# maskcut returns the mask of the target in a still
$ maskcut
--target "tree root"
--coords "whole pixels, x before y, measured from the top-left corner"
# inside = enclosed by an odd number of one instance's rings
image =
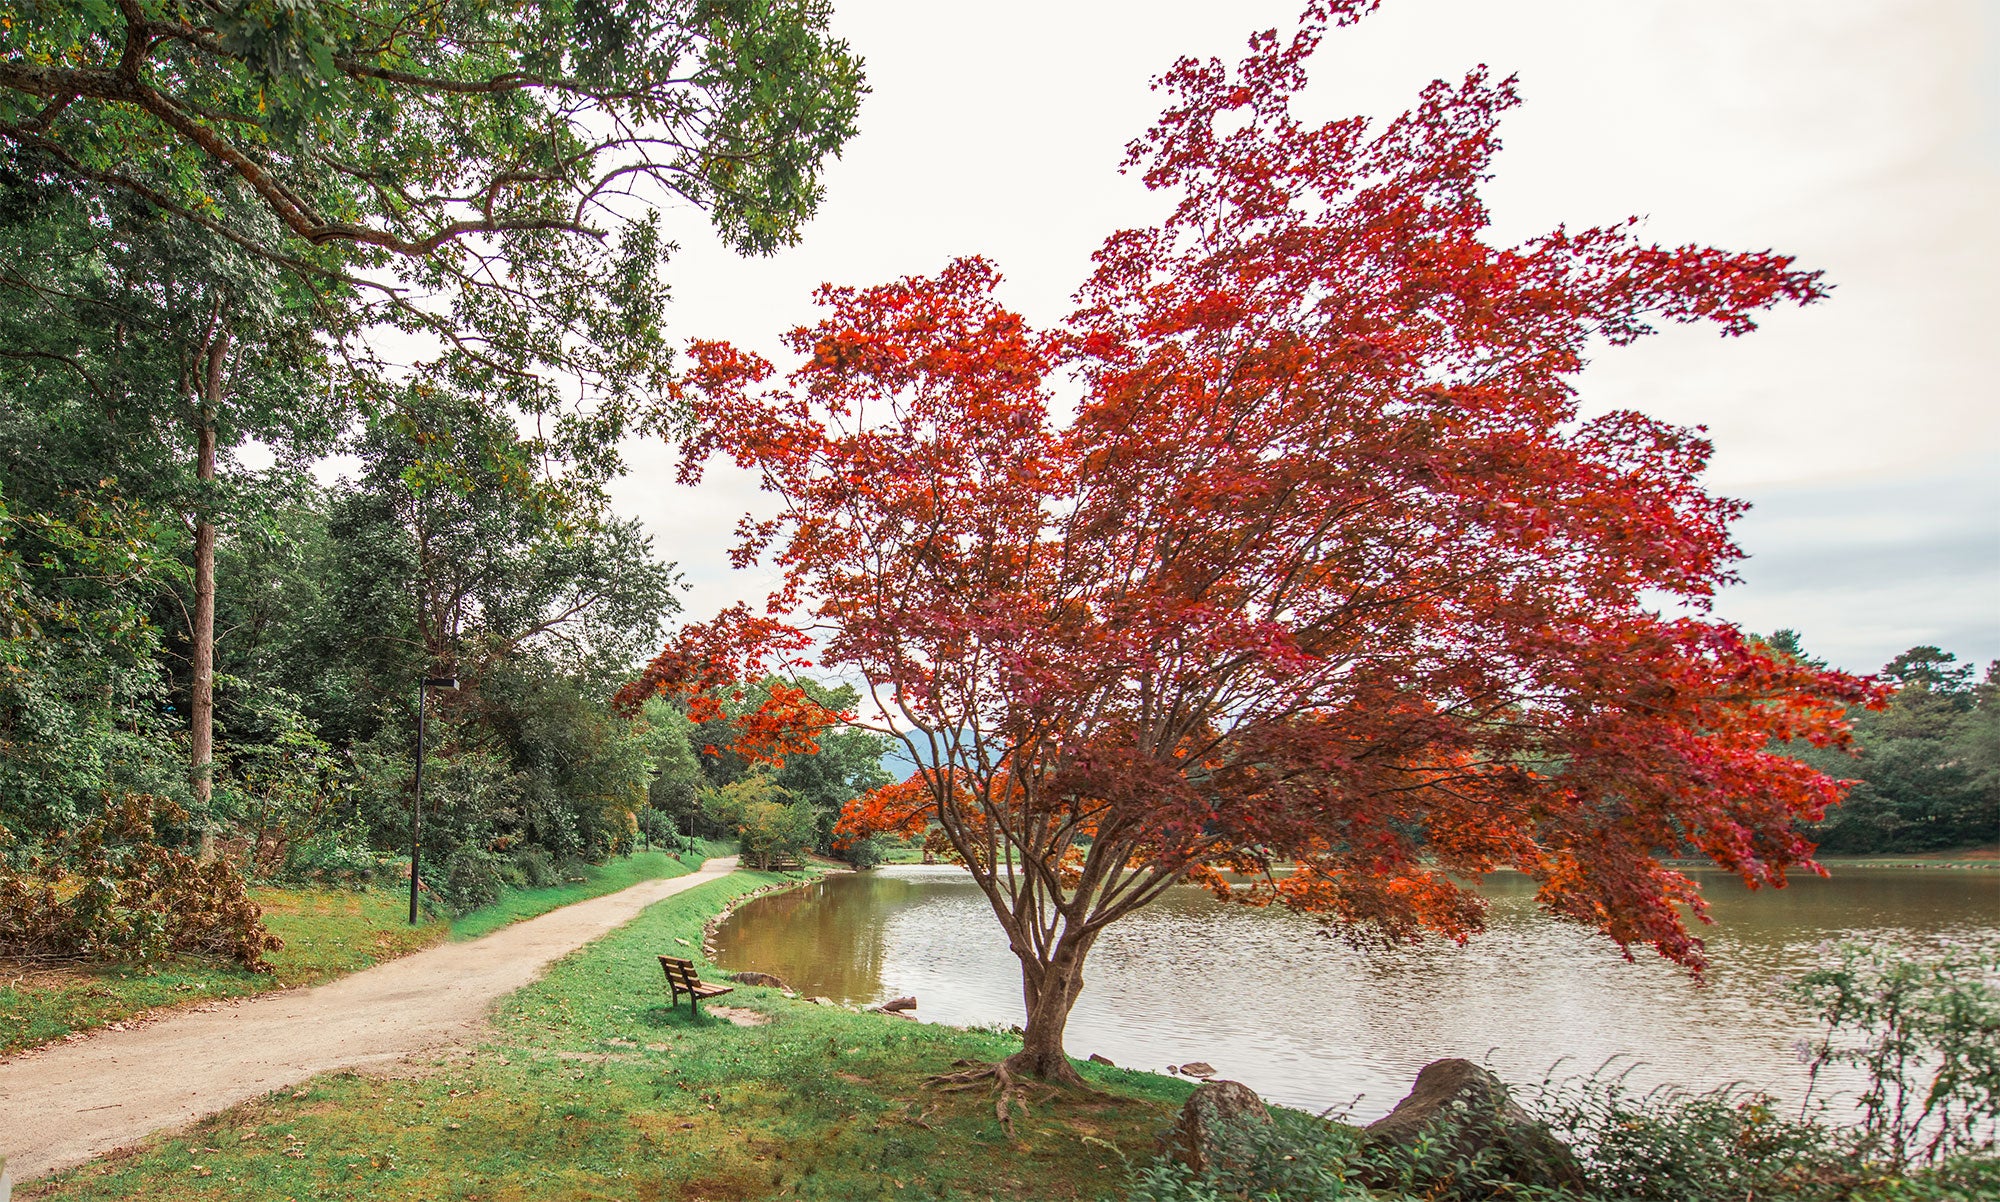
[[[978,1088],[986,1081],[996,1082],[995,1115],[1003,1133],[1010,1139],[1016,1137],[1012,1120],[1015,1109],[1025,1113],[1031,1104],[1040,1104],[1061,1091],[1061,1086],[1042,1084],[1038,1087],[1045,1091],[1038,1098],[1031,1095],[1037,1084],[1016,1078],[1003,1063],[980,1064],[976,1062],[960,1060],[953,1063],[964,1071],[936,1075],[927,1079],[926,1084],[942,1092],[960,1092]]]

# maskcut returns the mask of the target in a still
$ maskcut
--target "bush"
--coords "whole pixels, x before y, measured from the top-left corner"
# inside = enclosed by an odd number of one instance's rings
[[[201,863],[194,856],[158,844],[156,824],[184,825],[188,815],[170,800],[150,795],[132,794],[105,805],[104,812],[70,836],[60,835],[45,843],[24,869],[0,867],[0,954],[31,961],[90,960],[156,961],[175,955],[225,957],[258,972],[272,971],[264,954],[283,945],[262,925],[260,909],[248,896],[241,870],[227,858]]]
[[[1817,1113],[1790,1118],[1771,1097],[1726,1088],[1696,1095],[1666,1088],[1635,1095],[1618,1079],[1589,1077],[1522,1092],[1523,1104],[1574,1150],[1597,1188],[1591,1194],[1636,1202],[1737,1202],[1749,1198],[1817,1202],[1859,1198],[1888,1175],[1865,1169],[1855,1155],[1854,1133],[1836,1128]]]
[[[887,840],[878,835],[852,841],[847,847],[844,853],[847,860],[852,867],[860,871],[870,870],[880,865],[886,859]]]
[[[562,877],[546,850],[537,846],[526,846],[516,851],[513,856],[513,867],[517,885],[521,887],[536,888],[548,887],[560,883]]]
[[[1355,1177],[1358,1146],[1354,1129],[1295,1111],[1272,1110],[1272,1123],[1227,1124],[1216,1128],[1212,1162],[1203,1172],[1195,1172],[1166,1154],[1135,1170],[1126,1198],[1131,1202],[1208,1202],[1318,1200],[1326,1202],[1365,1202],[1373,1196]]]
[[[506,884],[502,871],[511,865],[505,857],[476,845],[464,844],[452,850],[443,867],[441,884],[433,877],[433,886],[453,915],[463,914],[497,900]]]
[[[1893,1167],[1936,1163],[1955,1156],[1992,1154],[2000,1137],[2000,950],[1955,949],[1928,963],[1861,945],[1844,945],[1836,964],[1804,975],[1793,992],[1812,1006],[1825,1030],[1808,1045],[1814,1081],[1827,1065],[1846,1064],[1862,1069],[1868,1082],[1858,1100],[1864,1116],[1861,1132],[1866,1151],[1885,1157]]]
[[[344,826],[327,826],[288,845],[279,879],[288,882],[309,881],[360,887],[372,880],[378,868],[377,858],[369,846],[365,827],[357,821]]]
[[[1164,1154],[1133,1170],[1123,1198],[1131,1202],[1220,1202],[1226,1200],[1347,1202],[1371,1197],[1420,1198],[1433,1202],[1528,1198],[1542,1202],[1973,1202],[2000,1198],[2000,1160],[1990,1153],[1951,1155],[1918,1167],[1892,1163],[1868,1127],[1837,1127],[1820,1107],[1794,1117],[1766,1096],[1728,1089],[1694,1095],[1676,1090],[1629,1091],[1619,1078],[1589,1077],[1512,1090],[1513,1100],[1572,1149],[1589,1182],[1583,1189],[1523,1184],[1486,1152],[1464,1154],[1457,1127],[1441,1126],[1412,1147],[1364,1143],[1353,1129],[1290,1111],[1273,1110],[1273,1124],[1222,1129],[1212,1168],[1196,1174]],[[1363,1180],[1378,1187],[1374,1196],[1360,1187]]]

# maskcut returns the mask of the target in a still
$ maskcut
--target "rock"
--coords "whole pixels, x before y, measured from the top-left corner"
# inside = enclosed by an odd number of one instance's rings
[[[1206,1079],[1216,1077],[1216,1071],[1214,1067],[1204,1062],[1197,1061],[1184,1064],[1178,1067],[1181,1075]]]
[[[878,1009],[884,1012],[895,1012],[915,1009],[918,1003],[914,996],[901,996],[882,1003]]]
[[[1088,1058],[1089,1062],[1109,1067],[1116,1067],[1113,1061],[1101,1054],[1093,1053]]]
[[[1194,1172],[1202,1172],[1217,1161],[1233,1135],[1272,1121],[1259,1096],[1246,1085],[1232,1081],[1206,1081],[1187,1099],[1177,1117],[1171,1136],[1171,1155]]]
[[[806,1002],[813,1005],[831,1007],[836,1005],[831,999],[826,997],[817,995],[806,997]]]
[[[673,941],[678,944],[685,947],[691,947],[692,945],[689,940],[679,937],[674,937]]]
[[[1491,1163],[1496,1172],[1515,1181],[1530,1185],[1584,1187],[1585,1181],[1572,1151],[1509,1098],[1505,1084],[1491,1072],[1469,1061],[1455,1058],[1435,1061],[1421,1069],[1410,1093],[1389,1114],[1363,1130],[1364,1145],[1410,1148],[1427,1132],[1447,1130],[1454,1155],[1467,1160],[1491,1148],[1495,1154]]]
[[[770,974],[752,971],[734,973],[730,979],[740,984],[774,988],[787,991],[788,987],[780,978]]]

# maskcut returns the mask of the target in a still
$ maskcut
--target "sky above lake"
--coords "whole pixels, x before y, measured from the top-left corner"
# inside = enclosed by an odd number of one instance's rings
[[[2000,656],[2000,405],[1996,405],[2000,258],[2000,4],[1967,0],[1386,0],[1382,12],[1329,38],[1311,64],[1304,116],[1397,115],[1432,78],[1457,79],[1477,63],[1520,76],[1524,105],[1507,116],[1490,199],[1499,244],[1564,223],[1579,227],[1640,215],[1652,240],[1792,253],[1835,285],[1827,302],[1771,314],[1749,338],[1722,340],[1706,329],[1672,329],[1633,348],[1607,349],[1579,380],[1587,411],[1629,407],[1709,431],[1716,445],[1709,486],[1754,505],[1736,530],[1747,558],[1716,612],[1754,632],[1796,627],[1811,651],[1848,670],[1873,671],[1900,649],[1928,642],[1980,663]],[[865,57],[871,89],[856,138],[827,176],[827,200],[799,247],[750,262],[719,249],[695,211],[674,212],[673,323],[680,337],[723,337],[785,363],[778,335],[814,316],[809,294],[820,281],[861,285],[937,270],[956,255],[984,254],[1006,275],[1002,299],[1043,325],[1059,321],[1106,233],[1153,220],[1163,205],[1117,165],[1160,106],[1148,82],[1182,53],[1236,61],[1251,31],[1294,25],[1298,0],[1207,3],[1018,0],[1002,5],[843,0],[833,25]],[[768,507],[750,478],[715,464],[699,492],[674,485],[672,452],[657,443],[632,443],[614,507],[642,520],[688,579],[687,615],[698,619],[739,598],[761,600],[767,577],[727,567],[736,517]]]

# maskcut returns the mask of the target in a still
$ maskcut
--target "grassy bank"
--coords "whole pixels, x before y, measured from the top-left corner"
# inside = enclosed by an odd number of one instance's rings
[[[1884,853],[1865,855],[1826,854],[1816,857],[1831,870],[1848,867],[1897,868],[1936,868],[2000,870],[2000,847],[1987,844],[1929,852]]]
[[[696,869],[699,856],[730,853],[722,844],[705,844],[685,864],[662,852],[638,853],[583,870],[584,879],[549,888],[511,891],[494,903],[449,922],[429,916],[415,928],[407,923],[407,887],[335,888],[255,888],[251,895],[264,910],[266,924],[286,945],[269,956],[275,972],[259,975],[225,963],[184,961],[158,965],[114,964],[35,969],[16,966],[0,977],[0,1056],[127,1020],[163,1007],[189,1005],[320,983],[452,938],[469,938],[586,898],[603,895],[645,880],[679,876]]]
[[[569,958],[502,1005],[488,1046],[411,1080],[332,1075],[226,1113],[132,1155],[91,1165],[21,1192],[22,1197],[70,1199],[457,1199],[472,1200],[827,1198],[1098,1198],[1117,1191],[1127,1156],[1141,1161],[1189,1086],[1171,1078],[1084,1065],[1105,1095],[1045,1097],[1015,1118],[1013,1139],[1001,1130],[990,1091],[940,1092],[924,1081],[964,1060],[994,1060],[1016,1046],[1011,1038],[790,1001],[773,990],[743,987],[722,1001],[761,1026],[666,1006],[655,954],[699,943],[704,922],[733,898],[780,878],[746,871],[679,895]]]

